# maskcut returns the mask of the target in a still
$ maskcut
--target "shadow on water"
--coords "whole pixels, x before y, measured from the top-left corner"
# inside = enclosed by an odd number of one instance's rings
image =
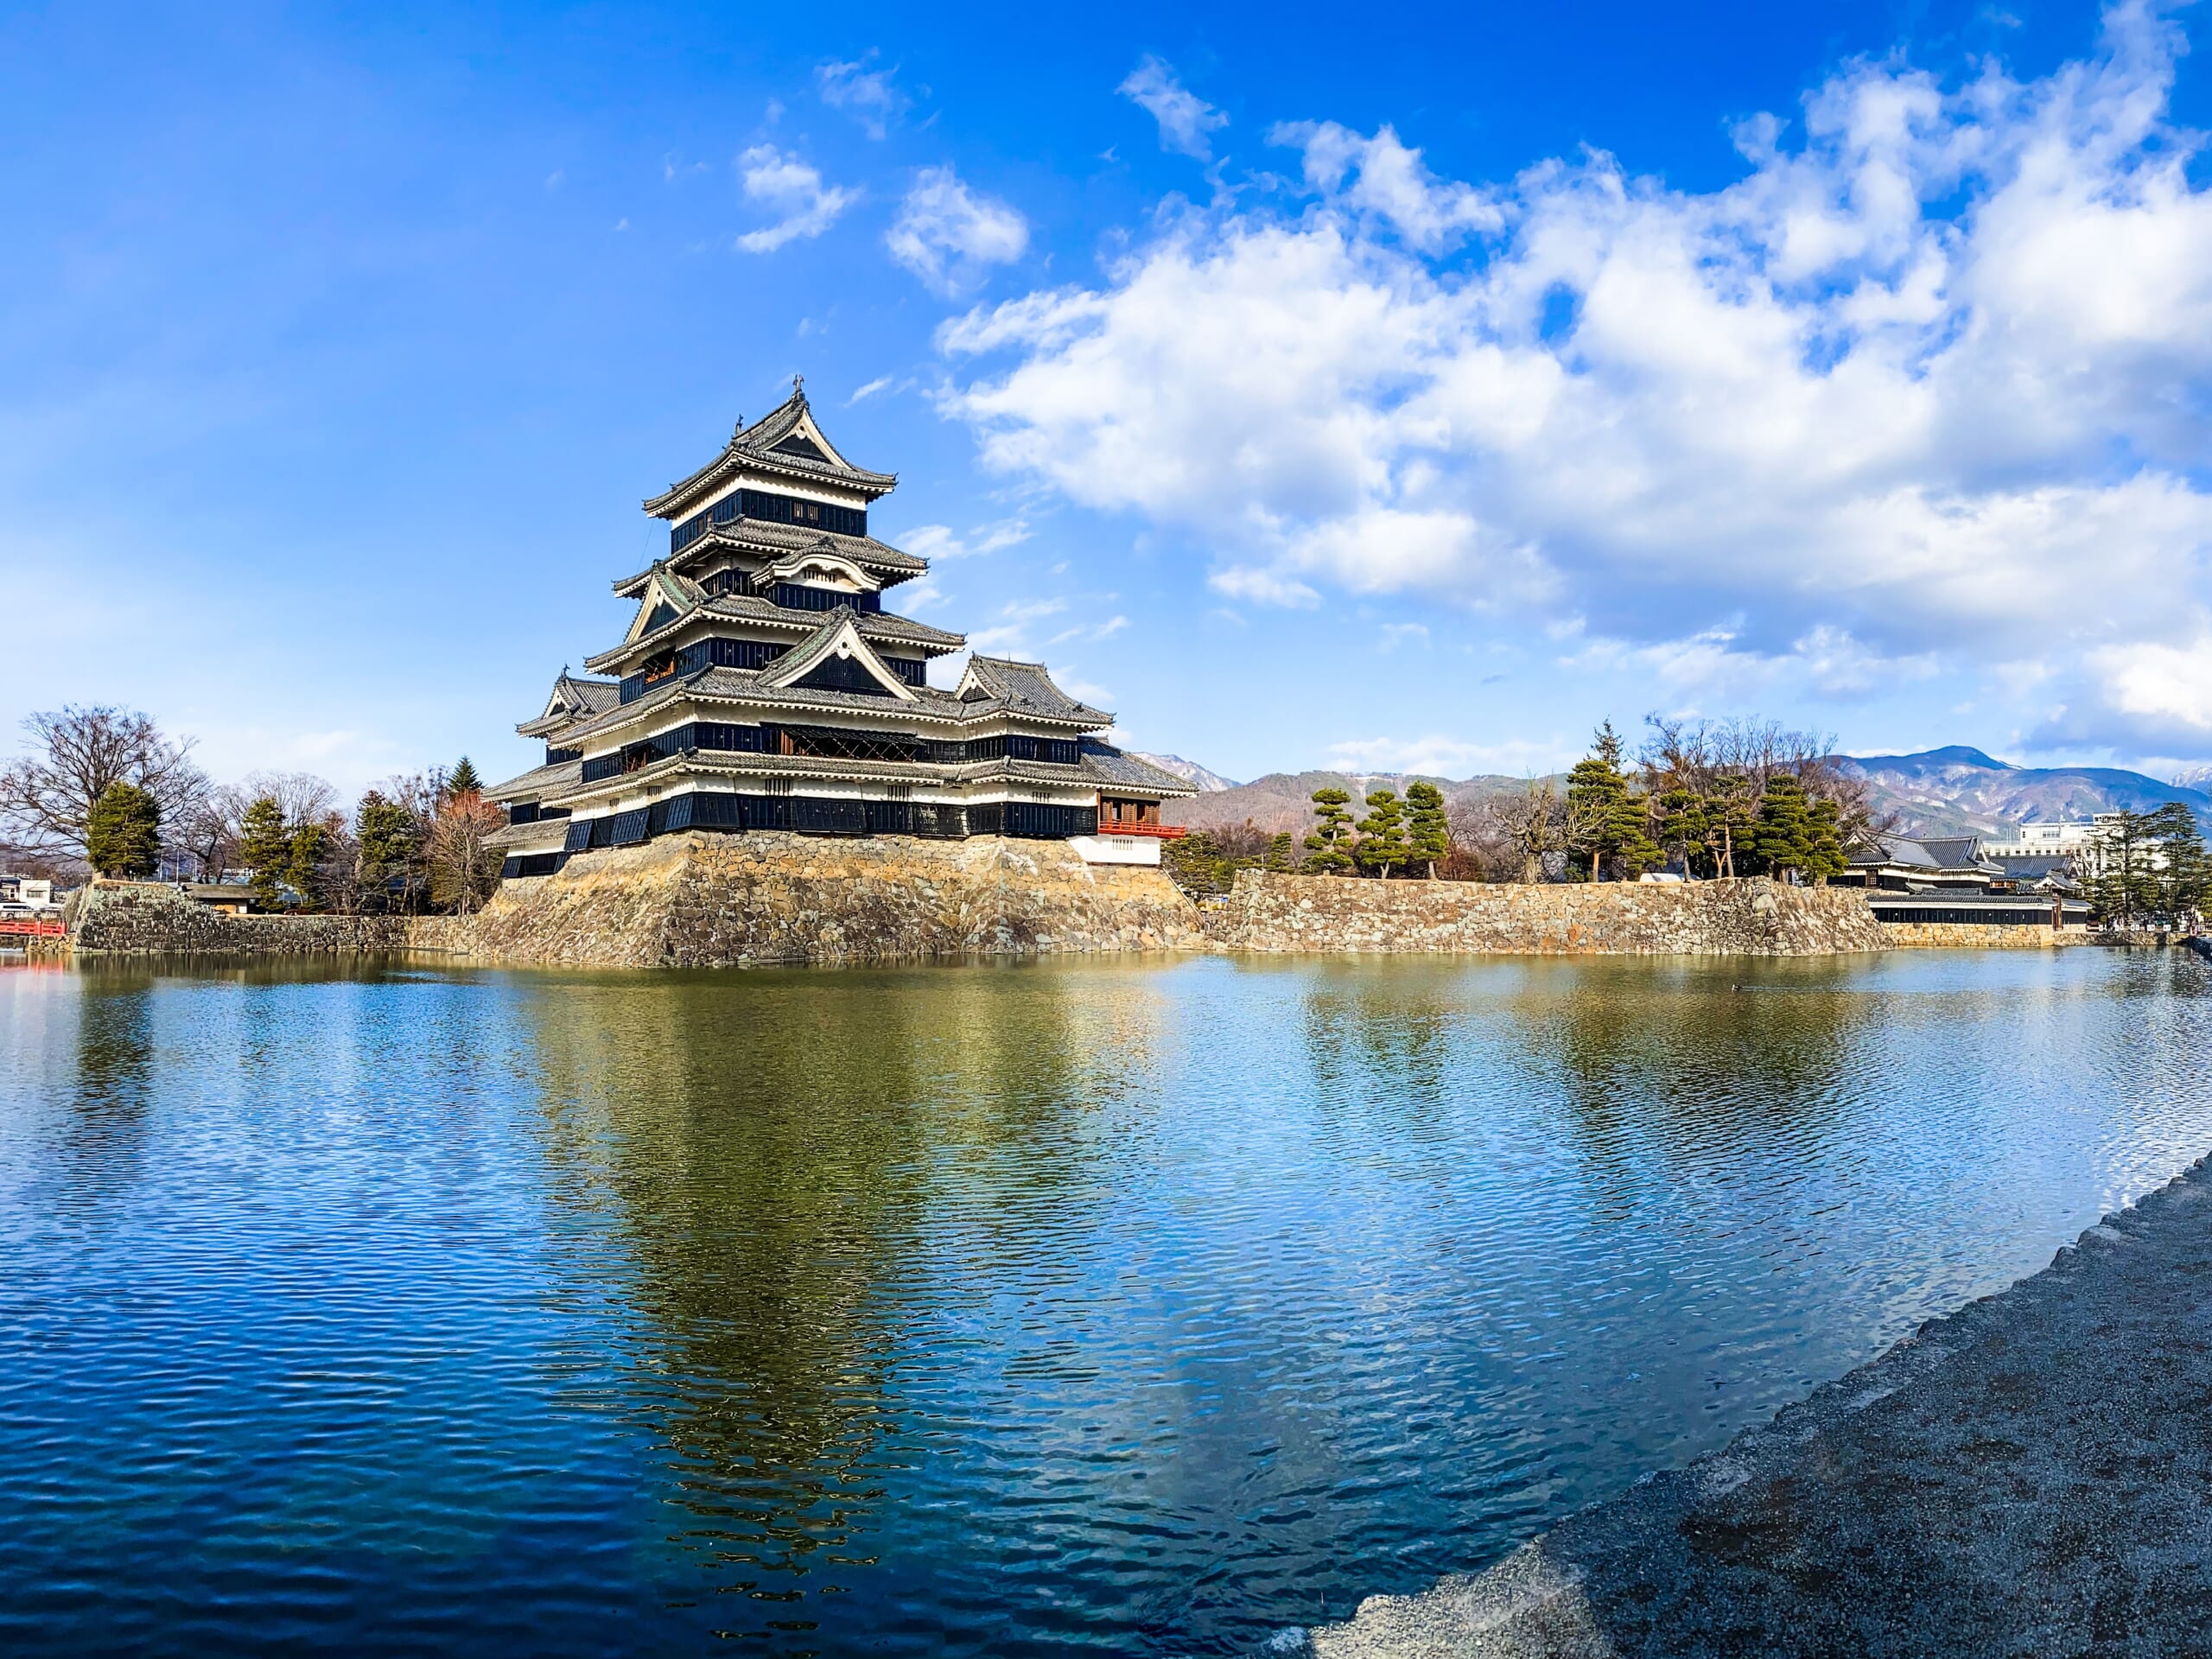
[[[1050,1272],[1050,1226],[1080,1226],[1086,1208],[1107,1197],[1090,1171],[1080,1120],[1128,1085],[1130,1031],[1102,1032],[1066,979],[1015,969],[981,969],[928,974],[735,974],[577,981],[538,986],[520,1004],[533,1032],[555,1201],[600,1225],[567,1263],[571,1288],[622,1299],[642,1319],[626,1361],[636,1391],[625,1408],[662,1446],[682,1547],[709,1561],[722,1634],[803,1643],[829,1603],[843,1618],[892,1617],[909,1561],[887,1562],[864,1535],[892,1481],[930,1452],[899,1403],[896,1372],[943,1359],[914,1349],[916,1318],[957,1348],[965,1317],[1008,1281]]]

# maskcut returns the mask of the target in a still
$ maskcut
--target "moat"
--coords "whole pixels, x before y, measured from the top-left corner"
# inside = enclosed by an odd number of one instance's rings
[[[2205,965],[2178,951],[1895,953],[1796,961],[1163,959],[878,970],[598,974],[288,963],[0,970],[0,1643],[19,1651],[448,1651],[885,1653],[1231,1653],[1497,1557],[1590,1501],[1715,1446],[1916,1325],[2044,1265],[2055,1247],[2212,1148]]]

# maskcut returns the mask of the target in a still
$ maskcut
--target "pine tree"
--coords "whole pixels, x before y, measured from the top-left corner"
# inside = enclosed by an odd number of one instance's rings
[[[1567,787],[1567,844],[1570,850],[1589,861],[1588,880],[1599,880],[1605,862],[1611,859],[1618,874],[1630,877],[1661,862],[1662,854],[1648,835],[1649,809],[1645,798],[1632,793],[1621,769],[1622,741],[1606,721],[1593,735],[1592,751],[1569,771]]]
[[[468,757],[463,755],[449,775],[443,781],[443,796],[448,799],[472,793],[480,793],[483,786],[480,777]]]
[[[1688,869],[1693,848],[1704,852],[1713,827],[1713,819],[1706,799],[1690,787],[1679,785],[1666,791],[1657,800],[1657,826],[1660,842],[1676,849]]]
[[[93,802],[86,813],[85,836],[87,860],[99,874],[111,876],[143,876],[151,874],[158,866],[161,850],[159,803],[150,792],[127,783],[111,783]]]
[[[1762,798],[1753,850],[1768,874],[1777,876],[1805,874],[1815,858],[1815,834],[1810,809],[1799,779],[1788,772],[1779,772],[1769,779]]]
[[[1316,829],[1305,838],[1304,844],[1308,853],[1304,867],[1308,874],[1337,874],[1354,868],[1347,846],[1352,825],[1351,816],[1346,809],[1351,798],[1346,791],[1331,787],[1315,791],[1310,798],[1314,805],[1317,821]]]
[[[1756,836],[1756,801],[1751,780],[1744,774],[1730,772],[1715,777],[1703,809],[1707,821],[1707,843],[1718,874],[1732,878],[1738,874],[1738,854],[1748,854]]]
[[[378,907],[389,907],[396,898],[404,906],[418,884],[416,877],[423,855],[423,830],[412,810],[373,789],[363,796],[354,816],[361,887],[376,894]],[[399,885],[397,896],[392,890],[395,880]]]
[[[320,906],[324,899],[322,863],[330,836],[322,824],[305,823],[291,827],[288,840],[288,854],[284,879],[309,905]]]
[[[1293,869],[1295,855],[1295,838],[1290,831],[1281,831],[1271,837],[1262,867],[1267,871],[1275,873],[1288,873]]]
[[[262,796],[251,803],[242,818],[238,856],[251,873],[251,886],[256,903],[266,911],[277,907],[281,885],[289,872],[291,861],[291,836],[277,803],[271,796]]]
[[[1841,808],[1836,801],[1824,797],[1813,801],[1808,810],[1808,855],[1804,869],[1816,885],[1825,885],[1831,879],[1848,873],[1850,857],[1841,831]]]
[[[1436,862],[1446,857],[1450,849],[1450,839],[1443,794],[1435,785],[1418,780],[1409,785],[1406,795],[1409,810],[1407,838],[1409,861],[1425,864],[1428,879],[1434,880]]]
[[[1364,799],[1371,812],[1357,824],[1361,837],[1353,853],[1360,865],[1387,879],[1392,868],[1404,864],[1409,856],[1402,804],[1394,791],[1384,787],[1369,793]]]
[[[2148,815],[2122,810],[2101,818],[2090,859],[2092,874],[2084,889],[2101,920],[2109,926],[2131,927],[2138,917],[2154,912],[2158,900],[2148,830]]]

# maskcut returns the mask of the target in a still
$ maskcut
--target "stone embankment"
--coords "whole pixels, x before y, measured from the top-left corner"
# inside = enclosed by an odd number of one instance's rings
[[[2170,1655],[2212,1649],[2212,1176],[2202,1161],[2166,1187],[2086,1232],[2043,1271],[1919,1332],[1723,1450],[1584,1511],[1490,1570],[1408,1597],[1372,1597],[1349,1622],[1277,1646],[1333,1659],[1681,1659],[1685,1656]]]
[[[2042,950],[2086,944],[2128,944],[2127,938],[2094,932],[2084,927],[2056,929],[2045,925],[1933,923],[1884,923],[1884,938],[1888,948],[1923,949],[2003,949]]]
[[[338,916],[236,916],[203,906],[167,884],[99,882],[89,886],[73,899],[69,914],[71,950],[85,953],[140,955],[203,952],[293,955],[390,951],[410,948],[410,919],[398,917]]]
[[[874,962],[968,956],[1014,956],[1203,948],[1196,909],[1156,868],[1087,865],[1065,842],[979,837],[957,842],[893,837],[843,840],[753,831],[741,836],[676,835],[639,847],[578,855],[557,874],[507,881],[480,916],[446,934],[453,945],[489,960],[626,966],[706,966]]]
[[[1904,947],[2040,948],[2091,941],[2044,928],[1881,924],[1854,890],[1790,887],[1761,879],[1675,885],[1580,884],[1531,887],[1338,879],[1243,872],[1224,902],[1201,912],[1155,868],[1088,865],[1064,842],[986,838],[950,843],[901,837],[846,840],[759,833],[668,836],[644,846],[579,855],[556,875],[508,880],[480,916],[462,918],[232,916],[208,909],[167,885],[97,883],[77,901],[69,943],[84,952],[304,954],[418,950],[471,956],[483,961],[611,966],[689,966],[880,962],[951,957],[1204,949],[1234,952],[1816,956]]]
[[[1761,878],[1690,883],[1522,886],[1326,878],[1244,871],[1224,906],[1206,914],[1207,934],[1224,950],[1261,952],[1471,952],[1538,954],[1734,954],[1810,956],[1885,949],[1897,942],[1857,892],[1839,888],[1793,887]]]

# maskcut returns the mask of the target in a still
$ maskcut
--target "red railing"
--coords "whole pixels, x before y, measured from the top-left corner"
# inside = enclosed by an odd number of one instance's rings
[[[1180,838],[1187,833],[1185,827],[1165,825],[1154,823],[1141,823],[1111,822],[1103,818],[1099,822],[1096,834],[1103,836],[1143,836],[1166,839]]]
[[[66,925],[59,919],[0,917],[0,936],[32,937],[66,937]]]

